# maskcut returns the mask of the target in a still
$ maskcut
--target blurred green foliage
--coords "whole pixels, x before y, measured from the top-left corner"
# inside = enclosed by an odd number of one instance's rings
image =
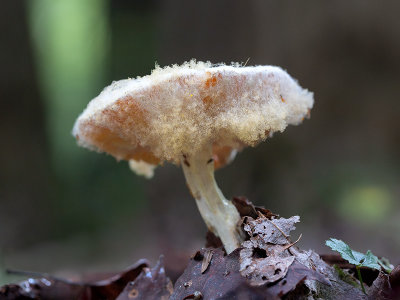
[[[103,0],[71,0],[67,1],[57,0],[40,0],[29,2],[30,22],[33,42],[36,52],[36,59],[40,85],[46,105],[46,113],[50,145],[53,165],[59,176],[73,178],[77,176],[75,166],[85,160],[83,152],[78,149],[74,140],[69,133],[75,120],[91,98],[95,96],[104,84],[105,71],[109,49],[110,34],[107,13],[107,2]]]
[[[152,53],[152,36],[149,31],[148,27],[138,26],[131,27],[127,24],[120,24],[123,34],[113,37],[110,27],[109,2],[104,0],[39,0],[28,3],[31,34],[35,51],[39,82],[45,104],[48,140],[51,157],[51,165],[54,173],[53,198],[49,204],[53,213],[54,236],[61,236],[78,231],[94,230],[131,217],[143,206],[143,194],[137,177],[132,174],[125,163],[116,164],[115,160],[108,156],[91,153],[85,149],[79,148],[71,134],[72,126],[89,101],[96,96],[103,87],[109,83],[109,77],[120,77],[122,73],[132,72],[131,67],[135,66],[144,73],[148,72],[149,64],[142,53]],[[112,55],[122,55],[128,59],[122,63],[124,70],[109,71],[110,51],[117,52]],[[133,35],[134,46],[133,50],[126,42],[126,38]],[[118,22],[123,22],[127,18],[118,18]],[[111,47],[112,39],[117,46]],[[153,56],[149,61],[154,64]],[[138,17],[139,24],[143,17]]]
[[[337,206],[340,213],[348,219],[365,224],[376,225],[385,220],[390,212],[394,207],[394,203],[393,198],[388,188],[384,186],[379,186],[372,183],[368,185],[355,186],[345,190],[339,199]]]

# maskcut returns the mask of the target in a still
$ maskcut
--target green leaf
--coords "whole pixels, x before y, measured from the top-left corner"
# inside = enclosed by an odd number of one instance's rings
[[[380,259],[378,259],[378,263],[382,266],[387,273],[391,273],[391,272],[394,268],[394,267],[387,258],[383,257]]]
[[[381,270],[381,266],[378,264],[378,260],[377,256],[373,255],[371,251],[369,249],[365,255],[364,259],[361,264],[361,266],[363,266],[378,270],[379,271]]]
[[[347,260],[350,263],[355,265],[359,267],[368,267],[380,271],[383,263],[379,261],[378,257],[373,254],[369,249],[366,254],[361,253],[353,250],[344,242],[337,239],[331,238],[326,241],[326,245],[335,251],[339,252],[343,259]],[[388,267],[386,266],[385,270]]]
[[[353,251],[351,249],[347,244],[340,240],[332,238],[328,239],[325,244],[333,250],[339,252],[343,259],[347,260],[350,264],[358,265],[360,260],[361,259],[360,254],[363,256],[361,253]]]

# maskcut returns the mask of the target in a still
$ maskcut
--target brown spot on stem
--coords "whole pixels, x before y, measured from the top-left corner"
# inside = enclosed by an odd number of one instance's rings
[[[185,154],[183,154],[184,161],[183,159],[184,164],[188,167],[190,167],[190,164],[187,159],[187,155]]]
[[[190,166],[189,162],[185,159],[184,158],[184,163],[187,167],[191,167]]]

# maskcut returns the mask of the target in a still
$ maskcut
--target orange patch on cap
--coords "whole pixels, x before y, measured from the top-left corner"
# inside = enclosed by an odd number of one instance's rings
[[[222,76],[221,74],[215,75],[211,75],[211,73],[210,72],[206,72],[207,77],[208,77],[205,82],[205,86],[206,88],[213,87],[217,85],[217,81],[218,81],[217,77],[220,78],[222,78]]]

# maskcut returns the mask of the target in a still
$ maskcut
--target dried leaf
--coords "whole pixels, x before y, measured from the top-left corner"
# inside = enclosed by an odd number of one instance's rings
[[[373,300],[384,300],[395,299],[391,297],[391,292],[392,292],[389,281],[389,276],[383,273],[380,273],[376,280],[374,281],[372,285],[368,290],[368,299]]]
[[[316,274],[320,274],[327,281],[315,280],[314,281],[306,280],[304,283],[313,295],[317,295],[321,299],[325,299],[346,300],[350,299],[355,300],[362,299],[366,299],[365,295],[360,289],[345,281],[341,280],[337,271],[322,260],[318,254],[311,250],[303,251],[296,249],[292,249],[292,251],[296,257],[296,260],[309,269],[315,270]]]
[[[400,265],[397,265],[392,271],[389,276],[391,285],[393,287],[400,288]]]
[[[243,248],[240,252],[240,271],[242,275],[247,278],[252,286],[259,286],[267,283],[271,283],[283,278],[286,274],[290,265],[294,262],[295,258],[286,251],[288,247],[284,246],[271,244],[264,244],[262,248],[258,248],[258,245],[250,241],[246,241],[241,244]]]
[[[0,299],[41,299],[45,300],[78,299],[86,300],[95,299],[116,299],[128,282],[132,281],[139,275],[143,268],[148,266],[147,260],[140,260],[123,272],[117,274],[107,279],[99,281],[86,283],[84,282],[77,282],[56,278],[52,276],[43,274],[43,278],[31,278],[18,284],[14,284],[3,286],[0,290]]]
[[[306,258],[302,252],[294,249],[293,254],[287,250],[297,242],[291,243],[289,237],[290,232],[295,229],[294,223],[299,222],[299,217],[295,216],[288,219],[282,218],[269,220],[259,212],[259,217],[255,220],[249,217],[246,221],[244,228],[251,237],[249,240],[242,243],[243,248],[240,252],[240,272],[249,282],[253,286],[261,286],[267,284],[272,285],[276,290],[277,294],[290,291],[294,288],[307,277],[311,280],[317,280],[322,283],[330,285],[329,281],[323,273],[317,271],[312,265],[310,258]],[[303,260],[309,264],[306,266],[298,261],[296,255],[300,255]],[[290,278],[291,282],[289,289],[285,286]],[[289,270],[292,270],[290,277]]]
[[[126,285],[125,289],[121,293],[116,300],[133,300],[131,299],[140,300],[153,299],[166,300],[170,297],[173,291],[173,286],[171,281],[166,275],[163,263],[163,256],[161,256],[156,266],[151,270],[147,267],[143,269],[139,276],[133,281]]]
[[[45,278],[35,279],[31,278],[18,284],[14,284],[6,285],[0,288],[0,299],[14,300],[27,299],[41,299],[46,300],[55,299],[59,300],[78,299],[92,299],[91,296],[90,289],[79,284],[49,279]]]
[[[261,212],[266,218],[270,219],[274,217],[278,217],[279,216],[273,213],[269,210],[262,207],[256,206],[247,198],[243,196],[232,197],[232,202],[235,206],[239,213],[241,217],[245,217],[248,216],[253,218],[257,218],[258,216],[258,212]]]
[[[368,291],[368,299],[373,300],[383,300],[396,299],[400,299],[400,265],[399,265],[388,275],[381,272]]]
[[[119,273],[108,279],[94,282],[95,283],[87,284],[90,287],[92,298],[89,299],[99,299],[103,298],[110,299],[115,299],[121,292],[129,282],[135,280],[141,273],[144,268],[148,267],[149,262],[143,259],[138,262],[123,272]],[[140,263],[139,267],[135,267],[139,264]]]
[[[239,213],[242,218],[248,217],[257,218],[259,213],[260,213],[268,219],[279,217],[278,215],[273,213],[269,210],[262,207],[256,206],[244,196],[237,196],[232,198],[232,202],[235,206]],[[215,236],[211,231],[208,231],[206,237],[206,242],[205,246],[206,248],[210,247],[214,248],[218,248],[223,246],[221,241],[219,237]]]
[[[288,219],[284,218],[271,219],[271,220],[264,217],[254,219],[250,217],[247,218],[246,224],[244,224],[244,230],[250,235],[250,240],[255,242],[259,244],[259,248],[263,248],[267,243],[283,245],[288,244],[288,237],[290,236],[290,232],[296,229],[294,224],[300,221],[300,219],[298,216],[294,216]]]
[[[389,276],[389,280],[392,290],[392,295],[398,299],[400,299],[400,265],[397,265],[390,274]]]
[[[314,270],[308,268],[302,264],[295,260],[290,266],[287,273],[285,277],[269,288],[272,293],[281,297],[292,291],[307,279],[308,280],[314,280],[322,283],[326,285],[330,284],[326,277],[325,277],[320,273]]]
[[[197,259],[205,256],[206,249],[202,249],[199,253],[194,256],[190,261],[187,268],[175,284],[173,293],[170,300],[194,299],[192,295],[201,294],[204,299],[278,299],[273,294],[269,293],[267,287],[251,287],[247,282],[245,278],[240,275],[239,270],[239,250],[235,250],[230,254],[224,257],[224,252],[220,249],[209,249],[213,252],[212,262],[209,266],[207,272],[202,275],[201,270],[202,260]]]
[[[202,260],[205,255],[206,249],[203,249],[193,257],[185,271],[175,284],[174,291],[170,299],[172,300],[193,299],[193,296],[196,292],[201,294],[204,299],[279,299],[286,294],[294,289],[306,279],[317,280],[328,283],[324,276],[313,270],[306,267],[298,262],[294,261],[290,266],[285,277],[275,283],[267,284],[260,286],[252,286],[247,279],[240,274],[239,269],[239,256],[240,249],[235,250],[231,254],[224,256],[224,252],[220,249],[212,249],[213,254],[212,261],[206,273],[202,274],[201,271]]]
[[[247,248],[240,251],[240,271],[241,275],[248,279],[250,284],[253,286],[258,286],[277,281],[285,276],[286,276],[290,265],[294,262],[295,258],[294,256],[280,257],[278,253],[278,255],[270,256],[263,258],[253,258],[253,249],[247,249]]]

